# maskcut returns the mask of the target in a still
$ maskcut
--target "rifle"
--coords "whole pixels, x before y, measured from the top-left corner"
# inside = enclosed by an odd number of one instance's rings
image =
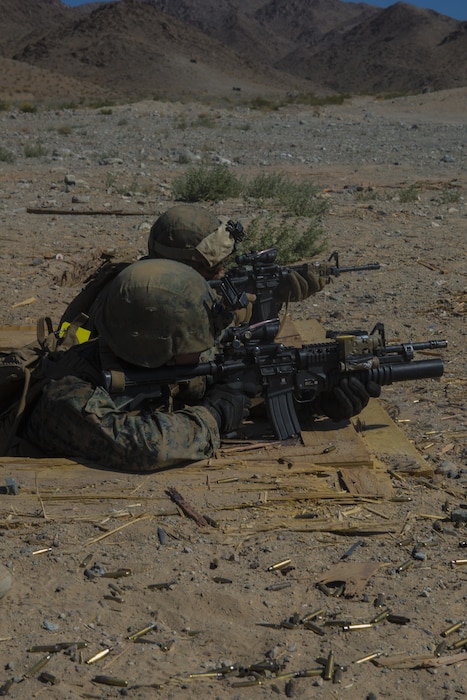
[[[292,270],[304,276],[309,271],[315,272],[319,276],[328,278],[332,276],[336,277],[343,273],[381,269],[380,265],[376,263],[354,266],[340,267],[339,262],[339,256],[337,250],[331,254],[327,262],[315,263],[308,263],[292,266],[282,266],[276,263],[277,249],[271,248],[258,252],[253,250],[248,253],[237,255],[236,260],[237,265],[229,269],[222,278],[209,280],[209,284],[221,294],[226,305],[233,310],[247,307],[249,302],[247,294],[252,294],[256,296],[253,306],[251,322],[256,323],[276,318],[285,299],[281,296],[280,291],[287,287],[287,278]]]
[[[354,376],[366,383],[370,380],[382,386],[398,382],[443,376],[444,367],[441,358],[414,360],[416,351],[441,349],[447,346],[447,340],[432,340],[386,345],[383,324],[378,322],[370,334],[363,331],[330,334],[328,340],[299,347],[287,346],[274,341],[280,326],[279,318],[268,321],[252,325],[245,324],[228,330],[221,349],[213,361],[192,365],[173,365],[147,370],[128,365],[122,367],[125,377],[125,387],[121,390],[125,395],[163,398],[167,396],[169,385],[187,381],[199,376],[211,377],[214,382],[236,383],[248,394],[264,397],[268,416],[278,439],[283,440],[301,433],[296,407],[305,403],[312,403],[324,392],[331,391],[345,377]],[[103,386],[111,393],[118,393],[112,385],[112,372],[103,372]]]

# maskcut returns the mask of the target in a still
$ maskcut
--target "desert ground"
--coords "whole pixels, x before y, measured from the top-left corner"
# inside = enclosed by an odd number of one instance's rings
[[[306,342],[316,324],[325,329],[371,328],[383,321],[389,343],[447,339],[447,349],[420,357],[442,356],[445,366],[444,377],[391,385],[351,425],[326,426],[303,447],[275,442],[224,445],[216,461],[150,474],[123,474],[58,459],[20,460],[0,456],[0,561],[12,577],[12,586],[0,602],[0,694],[19,699],[136,698],[275,698],[463,700],[467,693],[467,639],[466,496],[467,472],[466,355],[467,90],[461,89],[388,100],[360,97],[335,106],[311,107],[293,105],[275,110],[176,102],[145,101],[103,109],[1,110],[0,192],[1,330],[11,338],[30,338],[37,317],[47,315],[56,323],[104,252],[135,258],[145,253],[149,228],[156,217],[173,203],[172,182],[200,161],[222,163],[244,178],[260,172],[282,173],[296,181],[312,182],[329,205],[323,220],[323,260],[338,249],[342,266],[378,262],[381,270],[337,276],[321,293],[286,310]],[[268,205],[239,198],[205,204],[215,211],[241,220],[245,226]],[[181,511],[166,493],[175,487],[207,525]],[[368,489],[349,487],[349,473],[367,476]],[[387,417],[389,441],[375,439]],[[16,496],[6,486],[8,477],[19,485]]]

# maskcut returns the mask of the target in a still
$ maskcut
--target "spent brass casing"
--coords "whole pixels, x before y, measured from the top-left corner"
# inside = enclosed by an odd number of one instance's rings
[[[93,557],[93,554],[88,554],[80,563],[80,567],[82,568],[86,568],[87,566],[91,561]]]
[[[327,586],[324,584],[320,582],[319,581],[316,585],[317,588],[327,596],[331,596],[333,595],[333,591]]]
[[[306,614],[302,619],[302,623],[308,622],[315,619],[324,613],[324,609],[321,608]]]
[[[103,675],[96,675],[92,680],[97,683],[111,686],[124,687],[128,687],[128,681],[120,678]]]
[[[335,667],[332,679],[333,684],[340,684],[342,681],[343,670],[342,667],[338,666],[336,667]]]
[[[333,676],[334,670],[334,652],[330,651],[326,661],[325,667],[323,673],[323,679],[326,680],[331,680]]]
[[[291,587],[291,583],[289,582],[284,582],[280,583],[272,584],[266,587],[265,590],[272,591],[276,591]]]
[[[103,596],[103,599],[106,600],[116,602],[122,604],[124,603],[124,598],[121,596],[113,594],[108,594]]]
[[[382,593],[378,593],[377,597],[374,602],[374,607],[378,608],[383,606],[384,602],[384,594]]]
[[[287,559],[272,565],[267,568],[267,571],[273,571],[282,569],[291,564],[291,559]]]
[[[389,622],[396,624],[404,625],[409,623],[410,622],[410,618],[404,616],[396,615],[395,615],[391,613],[387,616],[388,623]]]
[[[168,590],[172,587],[171,586],[177,583],[177,579],[173,579],[173,580],[167,582],[163,582],[151,584],[149,584],[145,587],[149,590]]]
[[[359,624],[350,624],[342,628],[346,631],[353,631],[367,629],[373,628],[373,623],[361,623]]]
[[[89,665],[94,663],[100,660],[109,654],[111,649],[110,648],[106,648],[88,659],[85,663]]]
[[[442,640],[436,647],[434,653],[434,655],[438,657],[442,655],[444,652],[447,646],[447,642],[446,640]]]
[[[303,624],[304,628],[311,631],[320,636],[324,636],[326,631],[311,621],[305,621]]]
[[[459,649],[465,647],[467,647],[467,637],[466,637],[459,639],[457,642],[453,643],[450,647],[450,649]]]
[[[343,583],[333,591],[332,595],[337,598],[341,596],[343,593],[345,589],[345,582]]]
[[[49,653],[41,659],[23,674],[23,678],[29,678],[34,675],[39,671],[50,661],[53,654]]]
[[[391,611],[387,609],[382,611],[377,615],[369,621],[373,624],[376,624],[380,622],[386,618],[391,614]]]
[[[53,685],[57,685],[60,681],[58,677],[51,673],[47,671],[42,671],[40,675],[39,676],[39,680],[40,680],[45,683],[49,683]]]
[[[14,683],[14,679],[12,678],[7,681],[1,686],[0,687],[0,695],[2,696],[6,696],[9,692]]]
[[[132,574],[131,569],[125,569],[121,568],[123,569],[117,569],[116,571],[112,571],[101,574],[102,579],[103,578],[112,578],[116,579],[129,576]]]
[[[253,680],[241,681],[231,683],[231,687],[240,688],[245,687],[258,686],[263,685],[263,681],[259,679],[258,679]]]
[[[298,672],[297,678],[298,677],[317,677],[322,675],[323,673],[323,669],[321,668],[313,668],[311,669],[306,669],[302,671]]]
[[[151,624],[142,629],[137,631],[133,633],[127,637],[128,640],[133,641],[137,639],[145,634],[155,628],[155,623],[151,623]]]
[[[370,661],[381,656],[381,651],[377,651],[367,655],[358,659],[353,663],[358,664],[360,664],[365,662]]]
[[[446,637],[459,629],[465,623],[461,622],[459,622],[452,625],[440,633],[442,637]]]
[[[396,569],[397,572],[402,572],[408,569],[412,566],[414,565],[414,561],[412,558],[407,560]]]

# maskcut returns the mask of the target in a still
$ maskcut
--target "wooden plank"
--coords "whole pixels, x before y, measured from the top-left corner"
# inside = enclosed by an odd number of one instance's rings
[[[395,471],[397,471],[397,463],[399,462],[403,472],[405,465],[413,465],[413,472],[415,476],[423,476],[428,477],[433,475],[433,468],[423,457],[402,431],[386,412],[379,401],[372,399],[364,410],[356,417],[352,421],[358,430],[361,437],[367,445],[372,454],[376,455],[381,459],[385,457],[390,457],[390,461],[395,465]]]
[[[384,497],[390,497],[394,491],[389,476],[385,473],[372,471],[367,467],[361,466],[359,467],[351,467],[339,473],[341,481],[349,493],[354,494],[372,494]]]
[[[21,347],[28,344],[36,339],[36,325],[0,325],[0,352],[8,352],[13,349]]]

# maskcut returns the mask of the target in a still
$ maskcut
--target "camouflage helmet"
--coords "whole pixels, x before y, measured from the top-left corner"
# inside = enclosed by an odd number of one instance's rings
[[[216,296],[202,276],[188,266],[169,260],[145,259],[129,265],[110,282],[96,301],[94,318],[99,337],[117,357],[129,363],[148,368],[160,367],[179,355],[204,351],[215,343],[214,308]]]
[[[148,253],[150,258],[163,258],[177,260],[193,267],[202,273],[210,272],[226,260],[236,249],[243,236],[243,228],[238,222],[234,223],[226,217],[218,217],[204,207],[193,205],[176,205],[165,212],[156,220],[151,229],[148,241]]]

